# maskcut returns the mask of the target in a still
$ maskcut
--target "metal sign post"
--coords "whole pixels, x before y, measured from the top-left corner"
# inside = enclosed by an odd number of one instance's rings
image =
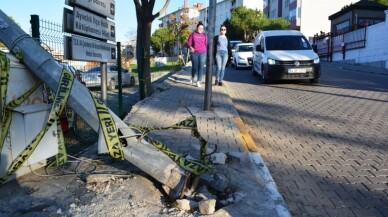
[[[216,7],[216,0],[210,0],[209,11],[210,12],[209,17],[209,25],[207,29],[209,30],[207,33],[208,37],[207,56],[206,66],[205,95],[204,106],[204,110],[210,110],[211,104],[212,82],[213,66],[214,62],[213,57],[213,43],[215,23]]]

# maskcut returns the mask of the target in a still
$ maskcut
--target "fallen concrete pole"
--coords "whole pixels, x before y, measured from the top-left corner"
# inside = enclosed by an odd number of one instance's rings
[[[120,132],[125,136],[128,144],[123,150],[125,159],[133,164],[164,185],[164,188],[171,199],[179,198],[189,174],[166,155],[160,151],[150,143],[143,141],[138,141],[136,138],[132,137],[135,133],[119,118],[114,113],[110,111]],[[52,90],[56,91],[62,70],[62,68],[52,56],[46,51],[32,38],[21,29],[0,9],[0,40],[14,54],[21,51],[24,64],[40,79]],[[99,122],[94,103],[90,95],[89,90],[76,79],[75,80],[69,98],[68,105],[92,127],[97,133],[99,128]]]

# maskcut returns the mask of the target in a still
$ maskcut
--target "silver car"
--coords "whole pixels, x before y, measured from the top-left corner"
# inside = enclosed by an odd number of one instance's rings
[[[85,82],[86,86],[89,87],[96,87],[101,86],[101,68],[102,67],[99,66],[92,68],[84,73],[82,75],[82,81]],[[107,68],[107,89],[110,90],[114,90],[115,88],[118,84],[118,66],[116,65],[108,65]],[[127,85],[131,86],[135,85],[135,79],[133,75],[127,70],[125,69],[121,69],[122,75],[122,86]]]

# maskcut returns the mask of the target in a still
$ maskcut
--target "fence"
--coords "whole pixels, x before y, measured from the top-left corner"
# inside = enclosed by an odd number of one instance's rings
[[[60,63],[72,66],[77,70],[82,71],[82,72],[98,64],[97,63],[78,61],[68,61],[64,59],[63,39],[65,35],[69,34],[62,32],[62,25],[41,19],[36,15],[31,15],[31,34],[34,39],[39,42],[44,49],[48,52]],[[83,120],[76,114],[73,118],[69,118],[69,111],[61,115],[61,124],[65,132],[65,145],[72,148],[68,149],[71,154],[75,153],[84,148],[83,145],[89,146],[97,142],[98,138],[98,134]]]
[[[355,49],[364,48],[366,44],[366,35],[367,27],[359,29],[354,31],[334,36],[331,33],[318,35],[314,36],[314,43],[317,47],[317,52],[321,58],[325,58],[329,61],[333,61],[332,60],[333,53],[342,52],[344,59],[346,51]]]

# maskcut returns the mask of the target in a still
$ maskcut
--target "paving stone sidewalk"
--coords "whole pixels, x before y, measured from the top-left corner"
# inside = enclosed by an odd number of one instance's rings
[[[171,76],[155,88],[160,91],[133,106],[131,111],[124,120],[128,125],[156,127],[168,127],[191,116],[188,110],[179,104],[181,100],[197,118],[197,122],[200,134],[209,142],[209,152],[216,150],[216,152],[226,153],[228,157],[226,165],[214,166],[214,170],[234,170],[237,174],[230,172],[229,177],[231,183],[235,182],[238,187],[237,191],[243,192],[246,196],[243,203],[230,206],[216,212],[216,216],[223,216],[227,213],[232,216],[290,216],[288,209],[259,153],[245,128],[224,86],[212,86],[212,102],[210,111],[204,111],[205,78],[200,88],[189,83],[191,66],[186,66],[182,70]],[[190,130],[167,130],[165,131],[152,131],[149,136],[162,142],[175,152],[184,155],[189,155],[197,159],[200,159],[200,143],[195,137],[191,136]]]

